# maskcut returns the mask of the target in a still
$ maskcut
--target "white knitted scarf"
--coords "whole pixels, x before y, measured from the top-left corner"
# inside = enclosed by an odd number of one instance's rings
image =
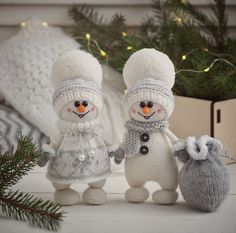
[[[57,120],[57,125],[59,129],[62,134],[71,132],[72,131],[77,130],[81,132],[95,131],[93,130],[99,127],[99,118],[94,119],[96,120],[85,122],[71,122],[60,119]]]

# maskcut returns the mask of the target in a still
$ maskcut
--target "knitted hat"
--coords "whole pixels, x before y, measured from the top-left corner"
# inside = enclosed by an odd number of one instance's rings
[[[158,103],[166,110],[168,118],[173,111],[174,105],[174,98],[171,89],[173,87],[175,80],[175,73],[174,66],[172,62],[167,55],[154,49],[147,49],[147,48],[138,51],[131,55],[125,64],[123,72],[124,80],[126,84],[128,89],[125,97],[125,101],[129,107],[133,104],[142,100],[150,100],[154,102]]]
[[[73,50],[66,53],[59,58],[53,66],[51,75],[52,83],[55,89],[56,89],[53,96],[53,104],[54,108],[59,116],[65,105],[72,101],[80,99],[88,100],[96,106],[98,110],[101,110],[103,100],[102,99],[101,87],[102,77],[102,70],[101,66],[96,58],[89,54],[83,51],[79,50]]]

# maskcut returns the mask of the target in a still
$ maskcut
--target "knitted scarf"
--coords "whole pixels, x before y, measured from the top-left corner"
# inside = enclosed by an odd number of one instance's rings
[[[128,135],[125,142],[125,151],[127,155],[136,154],[137,154],[140,147],[140,135],[145,132],[147,133],[151,133],[168,127],[168,122],[166,121],[146,122],[139,122],[133,119],[131,119],[125,123],[125,127],[126,127],[128,131]]]
[[[84,122],[71,122],[60,119],[57,120],[57,126],[58,126],[60,131],[62,134],[71,132],[72,131],[77,130],[81,132],[95,131],[99,126],[100,121],[99,120],[98,118],[92,121]]]

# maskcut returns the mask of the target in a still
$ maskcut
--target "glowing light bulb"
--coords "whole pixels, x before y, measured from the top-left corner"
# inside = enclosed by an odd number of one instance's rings
[[[182,55],[182,60],[186,60],[187,56],[188,55]]]
[[[126,37],[127,35],[127,33],[125,32],[123,32],[121,33],[123,37]]]
[[[42,22],[42,25],[45,27],[49,26],[47,25],[49,24],[45,21],[46,22]]]
[[[25,27],[27,23],[24,21],[23,22],[22,21],[20,25],[22,26],[20,27]]]
[[[127,46],[126,50],[127,49],[128,50],[132,50],[134,48],[131,46]]]
[[[182,24],[183,21],[182,18],[177,16],[175,19],[176,22],[180,24]]]
[[[105,51],[101,50],[100,49],[100,54],[102,57],[106,57],[107,55]]]
[[[91,39],[91,35],[88,33],[86,33],[85,36],[86,39],[89,40]]]

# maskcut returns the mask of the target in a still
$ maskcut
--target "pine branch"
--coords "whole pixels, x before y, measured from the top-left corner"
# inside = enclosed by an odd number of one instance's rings
[[[65,212],[60,210],[60,206],[50,201],[45,201],[39,198],[29,194],[24,194],[19,191],[7,191],[9,192],[0,193],[0,204],[3,213],[10,217],[12,217],[18,220],[24,221],[28,221],[31,225],[36,226],[50,230],[55,231],[59,228],[60,221],[62,221],[63,216]]]
[[[0,191],[4,191],[7,188],[9,188],[17,183],[23,176],[27,174],[28,171],[32,170],[32,168],[36,166],[39,158],[40,154],[37,150],[31,139],[27,137],[21,137],[20,139],[17,147],[15,153],[13,153],[13,148],[0,157]]]
[[[90,52],[102,62],[106,62],[117,71],[122,72],[124,64],[132,53],[140,49],[153,47],[167,54],[173,62],[177,70],[181,69],[194,70],[203,70],[211,64],[213,60],[220,57],[226,59],[233,64],[236,64],[236,38],[231,37],[227,37],[227,17],[225,13],[225,0],[216,0],[210,5],[211,9],[211,14],[206,14],[196,7],[187,1],[175,0],[162,1],[160,0],[153,0],[152,5],[153,16],[147,18],[143,20],[141,27],[133,31],[128,31],[127,27],[123,19],[117,20],[117,24],[110,22],[105,25],[100,24],[96,18],[91,16],[94,20],[91,22],[87,15],[80,11],[75,12],[73,19],[75,23],[73,34],[82,47]],[[235,69],[225,64],[217,64],[208,72],[195,73],[191,72],[182,73],[176,75],[176,82],[173,90],[176,94],[186,96],[217,101],[230,98],[235,98],[236,94],[236,85],[234,75]],[[87,41],[83,39],[86,32],[90,33],[100,46],[108,55],[105,59],[101,57],[99,52],[95,46],[91,45],[89,49]],[[120,36],[122,31],[128,32],[125,37]],[[188,54],[187,59],[182,59],[184,54]],[[179,15],[180,21],[177,20]],[[203,52],[208,50],[210,52]]]
[[[225,45],[225,41],[227,37],[227,24],[228,18],[225,14],[225,0],[214,0],[214,4],[210,6],[212,11],[214,15],[215,20],[217,24],[216,31],[217,36],[215,36],[215,39],[218,50],[221,52],[224,50]]]
[[[3,213],[10,217],[24,221],[28,221],[32,225],[55,231],[58,229],[60,223],[65,212],[60,210],[60,206],[50,201],[44,201],[39,198],[29,194],[24,194],[20,191],[13,191],[8,189],[14,185],[25,175],[37,165],[39,157],[41,156],[40,152],[37,150],[35,144],[32,143],[32,139],[22,136],[19,140],[15,153],[13,147],[7,152],[3,155],[0,155],[0,204]]]

